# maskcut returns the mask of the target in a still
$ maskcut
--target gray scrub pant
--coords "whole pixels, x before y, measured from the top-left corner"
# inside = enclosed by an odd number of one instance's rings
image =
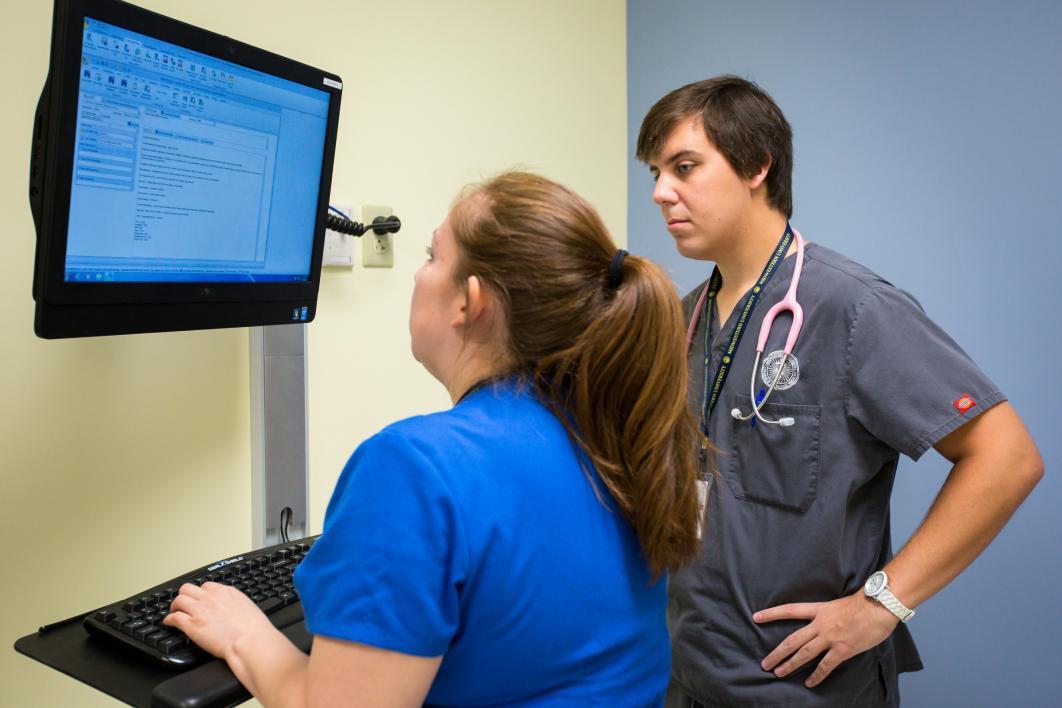
[[[672,679],[668,686],[664,704],[664,708],[704,708],[706,707],[691,696],[678,684]]]
[[[706,704],[701,702],[688,693],[686,689],[672,679],[669,682],[664,703],[664,708],[726,708],[721,704],[714,703]],[[898,682],[893,677],[892,690],[888,692],[890,697],[881,696],[869,697],[866,706],[882,706],[888,708],[899,708],[900,702],[897,687]],[[878,704],[878,700],[883,701]]]

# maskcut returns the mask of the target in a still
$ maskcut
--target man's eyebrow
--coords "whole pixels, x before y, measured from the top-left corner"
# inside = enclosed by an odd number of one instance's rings
[[[673,164],[684,159],[692,157],[699,157],[699,153],[697,151],[690,149],[684,149],[673,154],[663,161],[663,164]]]
[[[658,172],[661,166],[671,165],[686,158],[693,158],[700,157],[700,155],[697,151],[690,149],[683,149],[669,156],[667,159],[663,160],[656,164],[649,164],[650,172]]]

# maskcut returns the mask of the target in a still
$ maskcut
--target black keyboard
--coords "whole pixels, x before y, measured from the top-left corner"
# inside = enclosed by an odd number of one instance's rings
[[[279,629],[302,620],[302,610],[291,578],[296,567],[319,536],[314,536],[224,559],[185,574],[90,613],[82,622],[88,632],[101,639],[137,652],[143,657],[173,669],[183,669],[211,660],[211,656],[194,645],[184,633],[161,623],[181,586],[186,583],[201,585],[206,582],[215,582],[236,587],[250,597]]]

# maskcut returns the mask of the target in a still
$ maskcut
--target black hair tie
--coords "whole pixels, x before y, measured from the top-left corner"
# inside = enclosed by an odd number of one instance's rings
[[[630,253],[623,249],[617,249],[610,263],[607,284],[608,290],[616,290],[622,282],[623,278],[623,262],[625,258]]]

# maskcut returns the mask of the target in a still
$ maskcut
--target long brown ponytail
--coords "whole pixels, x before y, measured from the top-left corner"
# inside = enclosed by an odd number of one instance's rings
[[[670,280],[656,264],[633,255],[622,259],[618,285],[610,288],[609,271],[617,249],[595,210],[580,197],[559,184],[533,174],[510,171],[471,188],[456,202],[450,217],[459,252],[458,283],[475,274],[499,297],[508,317],[508,353],[516,371],[526,375],[583,448],[626,519],[632,524],[654,576],[693,559],[698,549],[694,421],[688,407],[682,308]]]

